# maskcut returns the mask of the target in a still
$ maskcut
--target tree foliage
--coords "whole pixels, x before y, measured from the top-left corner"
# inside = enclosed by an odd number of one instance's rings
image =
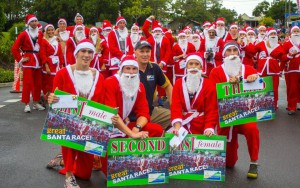
[[[259,24],[262,24],[268,27],[273,26],[275,22],[275,20],[270,17],[263,17],[259,22]]]
[[[266,15],[267,11],[268,12],[270,5],[270,3],[269,2],[265,0],[265,1],[258,3],[258,4],[254,9],[252,13],[253,15],[258,17],[264,15]]]
[[[284,23],[285,15],[285,1],[280,1],[275,3],[271,6],[266,14],[266,16],[271,17],[275,20],[281,20],[281,23]],[[290,2],[291,10],[292,13],[297,11],[297,7],[296,3],[294,3]],[[287,2],[286,7],[288,7],[289,6]]]
[[[151,14],[152,8],[149,6],[147,6],[143,7],[142,2],[141,0],[133,0],[132,2],[132,6],[124,8],[123,10],[124,14],[124,16],[127,16],[127,18],[133,17],[131,18],[136,22],[138,21],[136,20],[142,16]]]

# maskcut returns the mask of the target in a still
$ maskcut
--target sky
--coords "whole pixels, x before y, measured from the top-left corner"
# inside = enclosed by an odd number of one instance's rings
[[[224,7],[229,9],[233,9],[239,14],[237,15],[245,13],[249,16],[252,16],[252,12],[255,7],[256,7],[258,3],[263,2],[263,0],[222,0],[222,3]],[[272,0],[266,0],[270,3],[274,1]],[[296,3],[296,0],[292,0],[292,2]]]

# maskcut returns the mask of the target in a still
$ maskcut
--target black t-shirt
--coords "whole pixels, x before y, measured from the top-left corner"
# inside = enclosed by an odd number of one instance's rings
[[[144,86],[146,91],[146,95],[148,103],[149,111],[151,115],[153,110],[154,109],[153,104],[153,100],[156,93],[156,88],[157,86],[161,86],[163,88],[167,87],[170,83],[169,79],[165,76],[160,67],[155,63],[148,63],[145,72],[141,71],[139,71],[139,72],[141,84],[142,82]],[[132,120],[134,120],[133,115],[132,113],[130,116],[131,121]]]

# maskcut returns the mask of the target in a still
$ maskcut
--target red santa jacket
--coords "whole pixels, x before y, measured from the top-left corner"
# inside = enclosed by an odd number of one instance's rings
[[[256,45],[256,47],[258,54],[258,60],[257,58],[258,64],[258,74],[261,75],[265,76],[268,75],[278,75],[280,74],[280,70],[279,63],[281,61],[283,62],[288,60],[287,56],[284,54],[283,47],[278,43],[277,47],[275,47],[272,49],[268,48],[265,40]]]
[[[51,73],[51,75],[55,75],[58,70],[63,67],[64,63],[64,58],[62,53],[61,46],[59,42],[57,46],[52,46],[54,45],[50,44],[48,40],[44,39],[42,39],[40,50],[40,57],[42,62],[43,68],[42,66],[43,72],[43,73],[47,73],[46,70],[45,64],[47,63],[50,69]]]
[[[123,98],[122,93],[117,75],[113,75],[115,76],[108,77],[104,82],[104,104],[114,108],[119,107],[119,111],[118,112],[119,116],[124,120],[132,111],[135,113],[137,118],[141,117],[142,116],[146,118],[150,121],[150,118],[149,109],[147,108],[148,104],[146,97],[146,94],[145,89],[142,83],[140,83],[140,85],[139,89],[135,98],[135,101],[133,105],[131,110],[127,109],[129,113],[125,115],[123,114],[124,108],[124,102]]]
[[[256,48],[253,44],[249,42],[247,45],[243,46],[241,46],[240,50],[242,59],[242,63],[246,65],[248,65],[254,67],[254,63],[253,58],[255,56],[256,52]]]
[[[40,56],[39,55],[40,43],[43,37],[43,33],[39,30],[38,37],[35,44],[34,43],[30,36],[28,29],[26,29],[26,30],[20,33],[13,45],[11,49],[14,59],[19,63],[24,58],[29,57],[29,61],[21,63],[23,67],[32,68],[41,68]]]
[[[130,35],[130,33],[127,38],[129,38],[127,40],[130,46],[131,45],[130,49],[131,47],[134,51],[135,45],[133,45]],[[139,36],[139,40],[138,38],[137,42],[141,40],[146,40],[146,38],[142,36]]]
[[[77,43],[74,37],[71,37],[67,40],[66,45],[66,65],[70,65],[69,64],[71,65],[76,63],[76,60],[74,54],[75,49],[77,45]]]
[[[204,74],[208,73],[207,71],[208,67],[209,67],[213,68],[218,66],[222,64],[223,59],[222,54],[224,46],[223,40],[221,38],[217,37],[215,37],[214,41],[215,43],[212,48],[213,54],[214,52],[213,60],[210,62],[204,59],[203,72]],[[203,56],[204,58],[205,56],[205,52],[207,52],[209,50],[207,44],[207,40],[205,37],[201,42],[200,47],[200,51]]]
[[[218,122],[218,109],[217,102],[215,85],[211,83],[211,81],[207,79],[203,78],[200,84],[200,87],[192,101],[190,100],[185,80],[186,77],[184,77],[178,80],[177,80],[173,88],[172,96],[171,113],[171,118],[172,126],[176,122],[182,122],[182,126],[186,123],[186,125],[192,134],[203,134],[205,130],[209,128],[214,129]]]
[[[233,40],[231,34],[227,31],[225,31],[225,33],[223,37],[222,38],[222,39],[225,44],[226,41]]]
[[[281,62],[280,67],[282,72],[283,69],[284,71],[284,73],[299,72],[300,72],[300,49],[298,45],[293,44],[291,40],[287,40],[289,41],[285,41],[283,45],[284,53],[288,59],[287,61]],[[295,56],[292,56],[288,53],[290,53],[295,50],[298,52],[294,55]]]
[[[162,38],[159,44],[160,48],[160,60],[157,60],[156,47],[157,49],[157,43],[153,36],[149,31],[150,25],[151,25],[151,21],[147,20],[146,19],[142,28],[143,32],[145,35],[147,39],[147,40],[152,46],[150,61],[158,64],[162,63],[164,64],[163,71],[164,72],[166,72],[167,68],[167,66],[172,56],[169,39],[164,36]]]
[[[53,91],[57,88],[62,91],[67,92],[71,94],[78,95],[79,93],[74,86],[74,78],[72,70],[70,65],[68,65],[68,66],[58,71],[54,79],[53,84]],[[104,90],[103,83],[104,79],[102,75],[97,71],[96,72],[93,85],[90,93],[88,99],[99,103],[103,103],[103,94]]]
[[[66,30],[70,31],[70,37],[73,37],[74,36],[73,33],[75,26],[67,26]],[[84,31],[87,38],[89,35],[89,28],[85,26],[84,27]]]
[[[102,49],[101,52],[97,53],[94,54],[94,57],[91,63],[90,62],[90,67],[95,68],[99,71],[101,71],[101,67],[104,66],[102,65],[109,66],[108,62],[109,56],[109,49],[107,43],[104,39],[101,39],[100,44]]]
[[[212,82],[216,84],[217,83],[229,82],[229,77],[225,72],[223,66],[225,65],[220,65],[212,70],[210,74],[209,78]],[[256,74],[257,74],[257,71],[252,67],[248,65],[242,65],[242,75],[245,80],[249,75]]]
[[[128,37],[126,37],[125,44],[125,54],[121,51],[119,43],[119,38],[117,37],[116,30],[112,30],[109,34],[108,36],[108,40],[110,55],[110,70],[118,70],[121,59],[127,55],[133,55],[133,50],[132,45],[128,45],[131,43],[128,41]]]
[[[195,48],[193,44],[188,42],[186,46],[184,52],[183,50],[177,42],[173,47],[172,52],[173,59],[176,55],[177,56],[184,54],[187,54],[195,52]],[[175,75],[179,75],[183,76],[185,73],[185,69],[186,65],[185,60],[184,58],[179,58],[178,60],[174,61],[174,71]]]

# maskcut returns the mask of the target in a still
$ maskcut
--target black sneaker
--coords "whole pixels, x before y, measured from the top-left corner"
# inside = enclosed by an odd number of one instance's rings
[[[256,179],[258,176],[258,164],[250,164],[249,170],[247,174],[247,177],[252,179]]]
[[[289,110],[288,113],[288,115],[295,115],[297,113],[295,111],[291,110]]]

